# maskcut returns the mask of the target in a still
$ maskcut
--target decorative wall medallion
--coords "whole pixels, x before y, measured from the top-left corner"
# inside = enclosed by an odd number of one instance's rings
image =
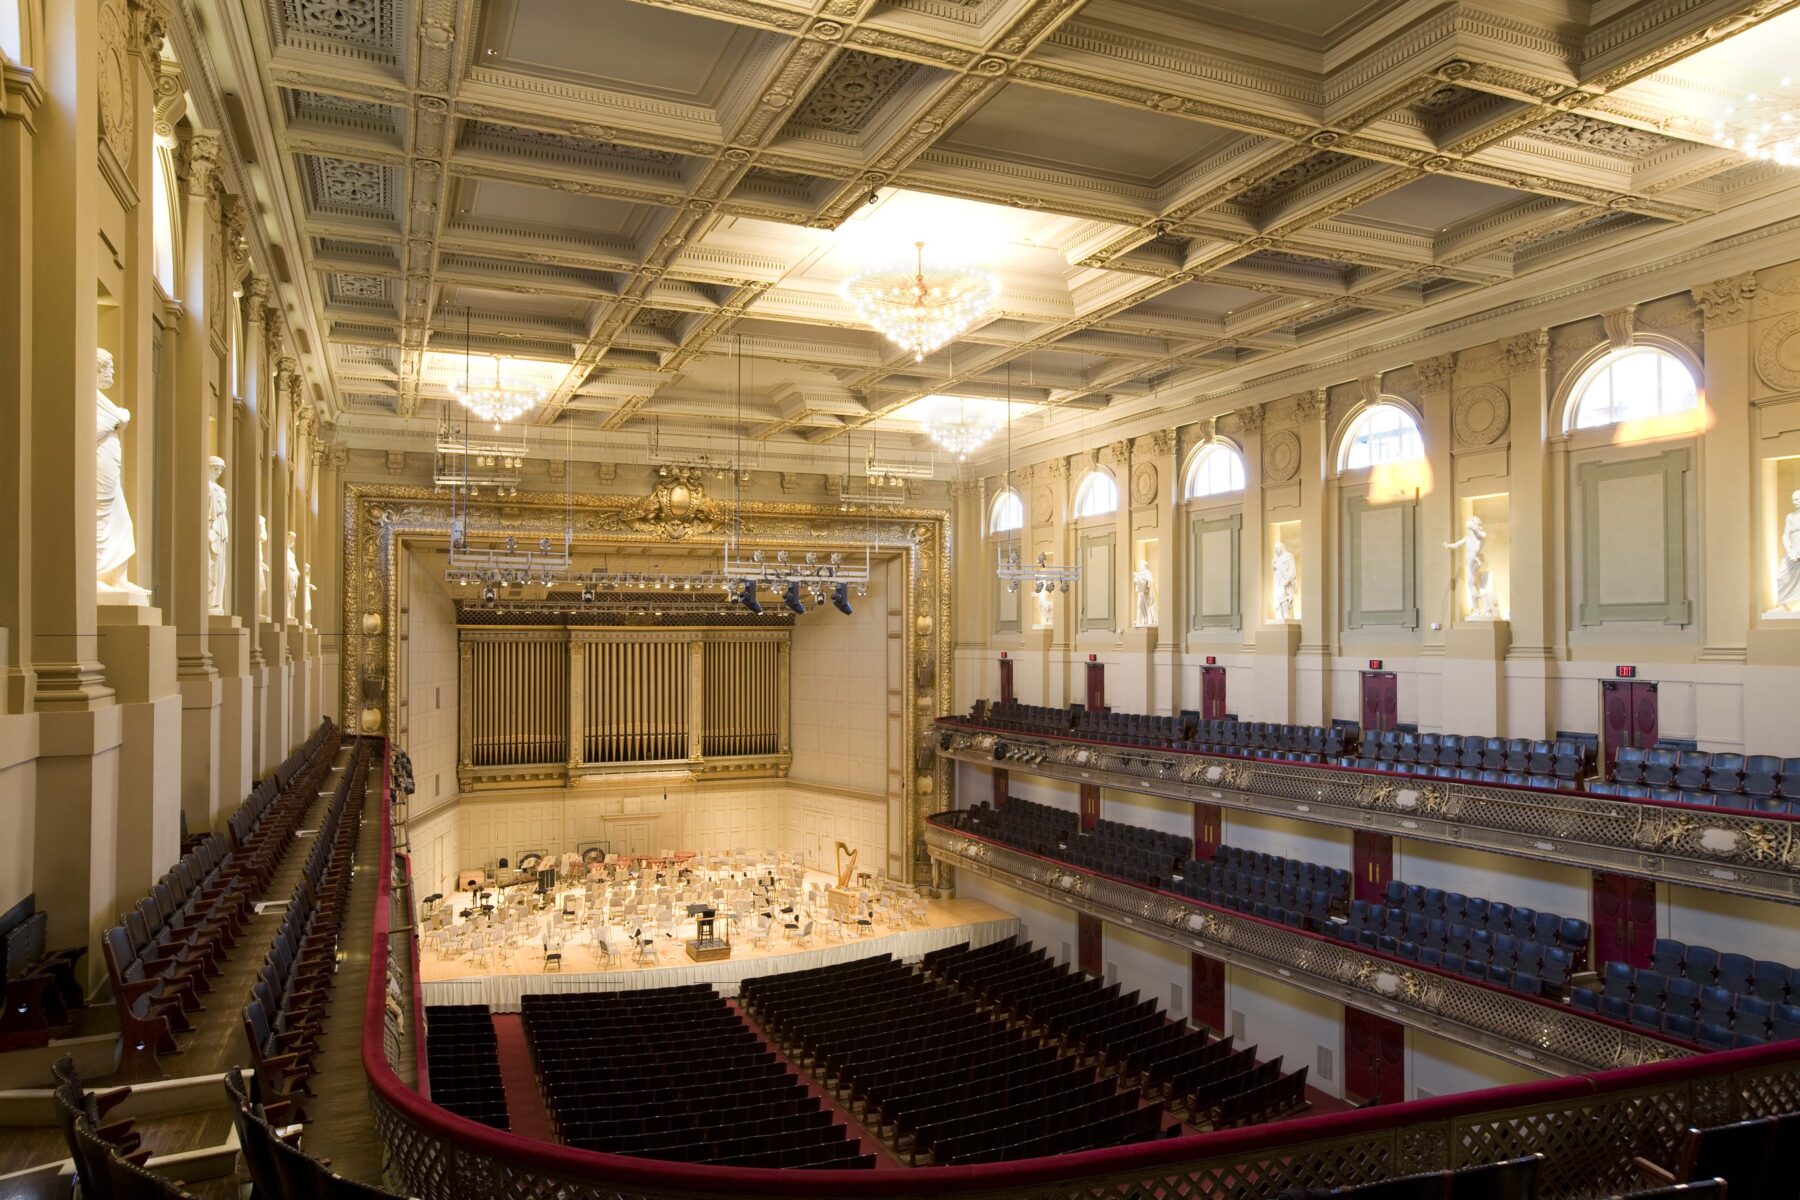
[[[1758,375],[1771,387],[1786,390],[1800,388],[1800,313],[1791,313],[1774,322],[1761,333],[1755,353],[1755,363]]]
[[[1299,470],[1301,459],[1301,445],[1299,437],[1293,430],[1278,430],[1268,434],[1264,441],[1263,467],[1266,478],[1273,482],[1286,482],[1295,478]]]
[[[127,54],[127,20],[119,5],[110,0],[99,9],[98,95],[100,114],[100,135],[120,164],[129,163],[134,124]]]
[[[1156,500],[1158,489],[1158,473],[1154,463],[1142,462],[1133,469],[1131,477],[1131,491],[1133,503],[1140,507],[1152,505]]]
[[[1050,489],[1041,486],[1033,492],[1032,503],[1032,516],[1034,525],[1046,525],[1050,523],[1053,515],[1053,499]]]
[[[1489,445],[1499,439],[1508,427],[1510,415],[1509,398],[1503,390],[1492,384],[1482,384],[1465,390],[1456,396],[1453,408],[1454,426],[1458,440],[1467,445]]]
[[[638,532],[655,534],[672,541],[684,540],[691,534],[707,534],[717,526],[721,513],[718,505],[706,497],[702,474],[694,468],[669,468],[660,478],[649,496],[621,515],[622,522]]]

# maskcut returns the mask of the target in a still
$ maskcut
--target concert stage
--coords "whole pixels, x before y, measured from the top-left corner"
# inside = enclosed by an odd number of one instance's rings
[[[655,962],[617,964],[614,969],[603,969],[591,944],[566,941],[561,948],[561,972],[543,973],[540,947],[518,947],[509,964],[503,961],[490,968],[423,950],[420,967],[425,1004],[487,1004],[494,1012],[517,1012],[522,995],[536,993],[667,987],[703,982],[716,985],[728,996],[736,994],[738,982],[747,977],[821,967],[883,953],[911,961],[932,950],[964,942],[978,947],[1020,933],[1019,919],[976,900],[931,901],[926,926],[828,942],[816,933],[811,946],[791,947],[780,932],[770,938],[767,947],[752,946],[747,939],[734,939],[730,959],[705,962],[691,962],[680,944],[664,946]]]

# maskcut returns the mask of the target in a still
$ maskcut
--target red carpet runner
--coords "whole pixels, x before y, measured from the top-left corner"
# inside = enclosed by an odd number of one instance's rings
[[[519,1014],[494,1013],[491,1018],[496,1032],[499,1067],[506,1097],[511,1132],[527,1138],[548,1142],[556,1142],[552,1122],[534,1074]]]

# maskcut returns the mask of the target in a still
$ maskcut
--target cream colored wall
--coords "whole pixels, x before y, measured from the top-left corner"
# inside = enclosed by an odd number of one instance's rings
[[[1226,1018],[1229,1031],[1238,1036],[1240,1046],[1256,1045],[1260,1062],[1281,1058],[1284,1072],[1309,1067],[1308,1084],[1334,1097],[1342,1094],[1343,1023],[1342,1006],[1285,984],[1226,965]],[[1328,1051],[1331,1069],[1328,1077],[1320,1068],[1320,1049]]]
[[[1022,925],[1020,939],[1043,948],[1053,957],[1063,962],[1076,962],[1077,923],[1072,910],[1014,888],[1004,883],[963,872],[958,877],[957,896],[982,902],[1019,918]]]
[[[404,661],[404,675],[396,717],[396,743],[411,755],[416,786],[413,806],[428,807],[457,795],[458,683],[458,650],[455,605],[440,582],[421,560],[408,556],[401,600],[401,655]]]
[[[1103,930],[1103,977],[1107,983],[1118,982],[1123,994],[1138,993],[1139,1001],[1155,999],[1173,1019],[1186,1019],[1190,1011],[1189,982],[1189,956],[1177,948],[1121,925],[1106,923]]]
[[[1235,410],[1209,400],[1163,429],[1130,438],[1094,431],[1011,473],[1028,509],[1021,547],[1069,563],[1084,532],[1107,529],[1122,547],[1112,578],[1085,580],[1081,588],[1118,597],[1113,628],[1077,629],[1080,604],[1058,596],[1052,630],[994,631],[993,540],[984,536],[985,509],[1002,480],[989,475],[959,497],[967,585],[959,592],[959,699],[994,695],[998,650],[1014,658],[1016,694],[1025,702],[1059,705],[1081,697],[1080,670],[1088,653],[1107,665],[1107,701],[1120,710],[1169,712],[1198,705],[1198,665],[1211,654],[1228,670],[1228,708],[1244,719],[1316,722],[1360,717],[1360,674],[1372,657],[1400,675],[1400,720],[1431,730],[1532,737],[1599,729],[1599,684],[1623,663],[1661,684],[1662,732],[1714,749],[1800,754],[1800,732],[1781,716],[1800,705],[1800,620],[1770,612],[1780,530],[1800,481],[1800,374],[1787,366],[1800,307],[1800,262],[1775,262],[1749,274],[1626,298],[1604,312],[1573,313],[1542,329],[1482,335],[1411,362],[1403,350],[1359,378],[1285,394],[1268,382],[1244,388]],[[1679,422],[1563,432],[1575,378],[1611,348],[1655,345],[1694,365],[1706,402],[1699,429]],[[1241,517],[1237,627],[1194,626],[1187,568],[1189,521]],[[1338,442],[1364,404],[1392,399],[1418,413],[1427,453],[1419,472],[1338,471]],[[1488,546],[1509,621],[1477,622],[1464,616],[1458,552],[1439,548],[1462,535],[1466,513],[1484,512],[1495,537]],[[1211,438],[1242,449],[1247,490],[1186,505],[1177,494],[1190,456]],[[1269,551],[1277,535],[1295,542],[1301,573],[1301,617],[1291,630],[1272,623]],[[1119,513],[1075,527],[1068,518],[1077,480],[1096,464],[1120,480]],[[1594,484],[1601,508],[1590,512],[1583,468],[1648,462],[1671,454],[1686,465],[1666,478]],[[1142,556],[1157,574],[1158,628],[1130,629],[1130,570]],[[1392,507],[1360,518],[1350,502],[1387,496],[1411,506],[1412,568],[1407,577]],[[1366,585],[1370,607],[1410,595],[1407,618],[1354,621],[1353,606]],[[1665,612],[1633,614],[1617,605],[1647,597],[1671,571],[1680,582]],[[1589,611],[1586,551],[1593,527],[1627,530],[1603,542]],[[1647,538],[1657,523],[1631,514],[1651,499],[1675,515],[1666,538]]]
[[[897,662],[891,664],[887,633],[889,597],[885,570],[877,570],[866,597],[851,597],[852,614],[847,617],[826,603],[795,619],[792,638],[792,765],[789,775],[795,781],[882,795],[887,791],[889,763],[889,692],[899,686]]]
[[[1407,1029],[1404,1058],[1406,1075],[1405,1100],[1413,1100],[1523,1083],[1541,1082],[1541,1077],[1520,1066],[1486,1055],[1468,1047],[1418,1030]]]
[[[1591,873],[1586,870],[1431,843],[1399,839],[1395,840],[1393,877],[1410,883],[1508,903],[1588,920],[1591,906]]]

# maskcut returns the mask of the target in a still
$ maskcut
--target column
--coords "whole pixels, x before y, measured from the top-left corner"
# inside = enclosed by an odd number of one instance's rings
[[[282,758],[269,743],[263,714],[267,704],[268,666],[258,629],[259,573],[257,553],[258,519],[264,512],[259,477],[266,443],[265,416],[271,402],[266,323],[272,284],[267,276],[253,273],[244,280],[241,302],[244,327],[242,342],[242,404],[234,407],[234,452],[229,462],[232,534],[229,556],[231,575],[229,594],[233,610],[247,634],[247,673],[251,690],[249,717],[253,777],[272,771]]]
[[[97,7],[89,0],[46,0],[43,6],[43,104],[38,108],[31,194],[29,443],[32,460],[29,544],[30,653],[34,687],[31,703],[40,713],[36,798],[32,856],[38,906],[48,912],[50,945],[89,945],[88,977],[100,978],[98,936],[118,912],[114,875],[120,720],[98,656],[96,633],[95,392],[98,169],[94,142],[99,120]]]
[[[1555,461],[1560,464],[1562,439],[1550,428],[1550,397],[1547,391],[1548,330],[1513,337],[1502,345],[1501,360],[1510,407],[1509,490],[1510,565],[1507,667],[1506,731],[1509,736],[1544,740],[1556,730],[1551,670],[1560,635],[1554,621],[1558,582],[1564,576],[1553,530],[1562,520],[1552,498],[1555,476],[1552,447],[1556,446]]]
[[[1717,282],[1694,293],[1704,315],[1705,375],[1702,392],[1706,407],[1699,441],[1703,562],[1701,577],[1703,634],[1700,661],[1745,663],[1751,611],[1761,608],[1762,586],[1751,550],[1756,525],[1750,447],[1752,365],[1756,349],[1751,342],[1751,306],[1740,299],[1754,295],[1757,285],[1754,276]]]
[[[292,668],[286,635],[285,538],[288,517],[287,412],[299,383],[298,362],[285,354],[275,361],[274,392],[268,415],[264,486],[267,503],[268,528],[266,618],[258,627],[269,676],[263,713],[265,740],[276,762],[284,758],[293,746],[289,739],[289,697],[291,693]]]
[[[214,279],[223,238],[213,196],[217,176],[218,134],[199,130],[184,145],[185,186],[177,379],[164,461],[170,499],[172,559],[166,592],[169,615],[177,629],[178,676],[182,698],[182,805],[192,832],[215,829],[222,820],[224,805],[218,776],[221,684],[210,653],[207,585],[208,557],[206,541],[208,422],[220,384],[213,330]]]
[[[36,682],[28,659],[31,628],[30,588],[33,457],[30,399],[32,392],[32,303],[34,255],[33,157],[37,111],[46,99],[37,75],[11,62],[0,73],[0,298],[0,443],[0,714],[26,713]],[[17,762],[10,751],[0,759],[1,771]],[[28,756],[21,746],[18,761]]]
[[[344,550],[343,522],[342,470],[348,451],[342,446],[329,445],[320,463],[318,491],[324,502],[320,512],[313,581],[318,585],[314,623],[319,635],[321,715],[330,715],[341,721],[349,718],[338,711],[342,694],[341,659],[345,636],[342,570]]]

